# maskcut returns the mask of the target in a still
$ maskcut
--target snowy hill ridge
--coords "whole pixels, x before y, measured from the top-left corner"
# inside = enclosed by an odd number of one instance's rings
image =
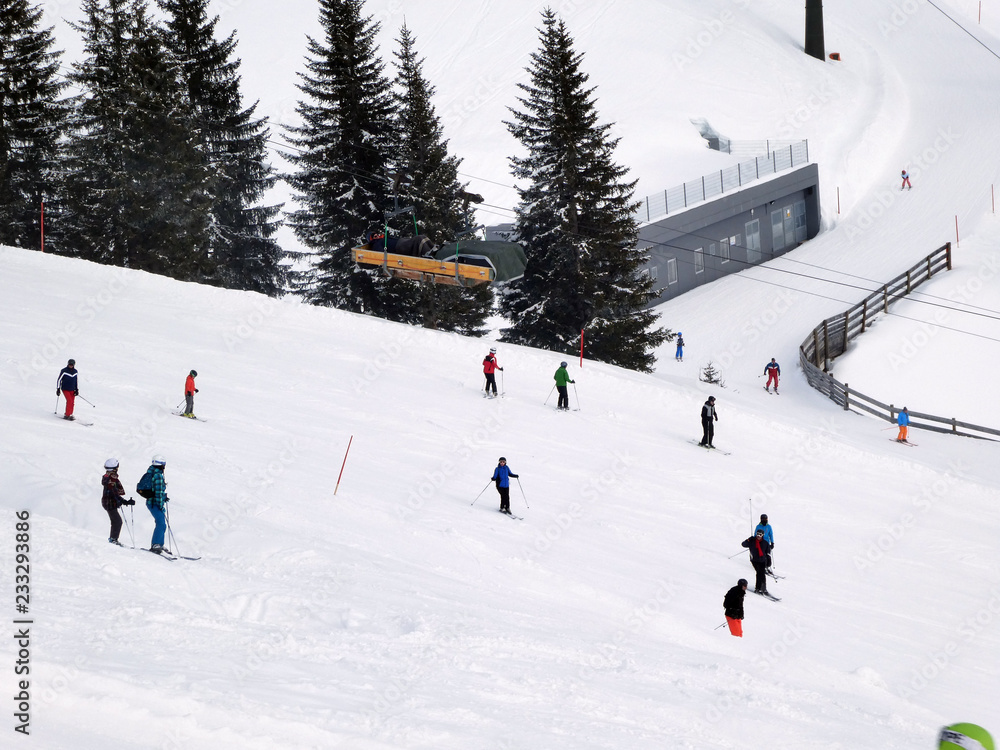
[[[993,611],[996,594],[997,483],[986,444],[921,434],[918,450],[896,446],[873,420],[843,413],[788,372],[780,398],[740,384],[719,390],[697,382],[698,365],[663,359],[659,375],[642,375],[595,363],[571,364],[581,410],[560,414],[544,402],[559,355],[500,345],[506,397],[482,399],[480,363],[488,342],[62,258],[0,248],[3,347],[2,524],[12,536],[16,511],[31,512],[33,740],[41,747],[156,747],[735,747],[922,747],[941,724],[964,718],[990,725],[997,706],[989,689],[998,643]],[[153,453],[164,454],[176,551],[203,559],[171,562],[106,544],[107,518],[99,504],[103,460],[117,455],[129,495]],[[722,594],[751,569],[738,545],[760,512],[769,513],[776,535],[777,604],[748,594],[744,639],[722,630]],[[53,418],[51,380],[69,355],[78,362],[87,428]],[[511,501],[522,522],[501,516],[489,478],[500,454],[520,476]],[[695,447],[700,405],[709,392],[720,398],[717,440],[732,456]],[[190,368],[198,369],[197,423],[170,415]],[[147,546],[153,522],[141,502],[125,520],[134,521],[136,546]],[[337,496],[333,489],[350,436],[353,445]],[[4,545],[4,570],[12,571],[13,548]]]

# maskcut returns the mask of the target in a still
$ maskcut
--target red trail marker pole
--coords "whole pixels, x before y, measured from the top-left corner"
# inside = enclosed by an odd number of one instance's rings
[[[350,438],[349,442],[342,465],[335,488],[334,496],[339,488],[339,486],[346,462],[353,439],[353,434]]]
[[[581,329],[581,335],[580,358],[580,366],[582,369],[583,363],[584,339],[584,329]]]

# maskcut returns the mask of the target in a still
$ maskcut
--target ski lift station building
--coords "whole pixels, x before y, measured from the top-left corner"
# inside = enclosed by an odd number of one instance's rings
[[[820,207],[817,164],[808,161],[808,143],[803,141],[773,149],[767,144],[765,155],[743,161],[732,167],[645,198],[636,216],[640,224],[638,247],[650,256],[643,273],[651,275],[662,294],[651,303],[658,304],[717,279],[778,257],[817,235],[820,227]]]

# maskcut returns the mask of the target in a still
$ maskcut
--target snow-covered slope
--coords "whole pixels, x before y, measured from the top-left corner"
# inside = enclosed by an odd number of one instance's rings
[[[997,166],[987,138],[999,110],[996,60],[928,4],[850,2],[827,8],[827,45],[843,62],[822,64],[800,54],[801,11],[781,2],[676,1],[559,6],[580,45],[606,120],[619,123],[622,162],[634,167],[641,195],[709,171],[724,157],[702,150],[690,119],[703,118],[732,138],[807,137],[820,168],[826,232],[790,256],[683,296],[662,308],[665,324],[686,334],[685,363],[665,347],[657,373],[646,376],[588,362],[572,365],[580,411],[557,413],[545,402],[560,355],[501,345],[505,399],[481,399],[479,363],[490,343],[12,249],[0,249],[0,516],[2,573],[13,612],[15,511],[31,512],[31,730],[37,747],[647,748],[931,748],[937,726],[963,719],[997,729],[1000,581],[995,444],[915,433],[915,449],[894,444],[882,423],[842,411],[810,390],[795,367],[797,346],[815,322],[860,300],[863,291],[824,279],[872,288],[903,270],[963,229],[955,269],[920,290],[997,312],[990,189]],[[502,156],[513,147],[501,124],[536,41],[539,5],[420,2],[369,7],[394,32],[404,12],[427,56],[453,146],[490,204],[511,206],[514,193],[479,179],[509,182]],[[999,361],[992,321],[908,303],[896,310],[939,327],[921,344],[922,323],[895,316],[879,322],[837,366],[837,377],[876,397],[997,427],[1000,408],[974,384]],[[219,3],[224,22],[239,26],[248,93],[280,124],[292,114],[303,36],[316,21],[313,3],[293,3],[276,15],[253,4]],[[144,552],[111,548],[99,499],[103,460],[118,455],[130,491],[155,452],[166,456],[175,546],[202,560],[166,562]],[[775,524],[778,604],[749,595],[743,640],[721,630],[723,593],[751,569],[738,546],[761,511]],[[77,359],[89,428],[54,418],[56,373],[70,356]],[[489,478],[500,454],[521,477],[511,503],[523,522],[500,517]],[[718,454],[696,448],[699,407],[709,393],[719,398]],[[198,423],[171,416],[189,369],[199,370]],[[782,396],[764,394],[758,375],[771,355],[783,364]],[[8,639],[0,687],[14,696],[16,644]],[[696,376],[709,359],[722,367],[726,389],[707,387]],[[148,544],[152,521],[141,504],[135,510],[136,547]],[[972,23],[974,2],[936,3]],[[895,177],[906,165],[915,189],[900,194]],[[332,493],[351,436],[351,451],[337,496]],[[916,347],[902,368],[891,365],[909,341]],[[976,33],[997,48],[989,17]]]

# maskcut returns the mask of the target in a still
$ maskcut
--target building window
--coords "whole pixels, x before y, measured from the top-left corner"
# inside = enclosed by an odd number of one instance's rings
[[[760,233],[760,223],[758,218],[754,220],[746,223],[745,228],[746,237],[747,259],[748,263],[752,264],[759,263],[761,256]]]
[[[773,251],[776,253],[784,249],[785,245],[784,224],[784,209],[771,212],[772,240]]]
[[[677,283],[678,280],[677,265],[676,259],[670,258],[666,260],[666,272],[668,285]]]
[[[717,244],[715,243],[710,243],[709,246],[709,255],[714,257],[717,253]]]
[[[805,201],[799,201],[793,205],[794,217],[794,224],[795,240],[798,244],[807,240],[807,224],[806,205]]]
[[[657,278],[657,266],[651,266],[642,270],[641,273],[642,276],[647,276],[655,282]]]
[[[705,268],[704,252],[702,248],[696,248],[694,251],[694,255],[695,273],[698,274],[704,272]]]
[[[720,242],[720,247],[721,253],[722,263],[727,263],[731,259],[730,246],[729,238],[723,238]]]

